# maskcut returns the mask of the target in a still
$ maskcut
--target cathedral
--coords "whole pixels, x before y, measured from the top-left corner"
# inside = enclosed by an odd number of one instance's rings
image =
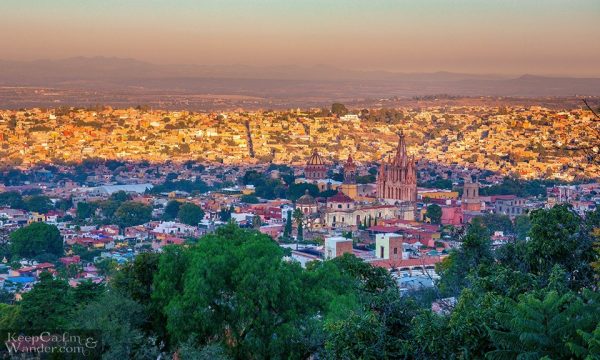
[[[377,197],[389,203],[396,202],[416,202],[417,198],[417,186],[416,165],[414,155],[409,157],[406,150],[405,136],[402,131],[399,135],[399,140],[396,152],[394,158],[382,161],[377,178]]]

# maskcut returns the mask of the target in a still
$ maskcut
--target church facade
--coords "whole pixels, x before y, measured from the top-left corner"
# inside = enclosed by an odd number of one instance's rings
[[[414,155],[409,157],[406,150],[405,135],[401,132],[399,135],[399,141],[394,158],[382,161],[377,178],[377,197],[382,200],[388,203],[405,202],[409,202],[413,203],[417,201],[417,186],[416,165]]]

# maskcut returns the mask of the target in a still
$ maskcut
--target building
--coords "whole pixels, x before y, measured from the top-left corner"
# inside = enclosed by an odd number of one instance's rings
[[[403,250],[403,236],[395,233],[386,233],[382,234],[376,234],[376,243],[375,254],[376,258],[380,259],[393,260],[401,260],[405,257]]]
[[[324,256],[325,259],[330,259],[341,256],[346,253],[353,254],[353,241],[354,240],[339,236],[329,237],[325,239],[325,243]]]
[[[344,171],[344,179],[342,184],[339,188],[339,190],[349,197],[356,200],[359,196],[359,192],[358,187],[356,182],[357,172],[357,168],[351,156],[349,155],[347,160],[343,167]]]
[[[392,160],[383,161],[380,167],[377,182],[377,197],[389,203],[402,202],[417,202],[417,185],[416,166],[414,156],[408,156],[406,149],[405,137],[402,131],[399,135],[399,140],[395,155]]]
[[[462,203],[461,203],[463,211],[476,212],[481,212],[481,200],[479,196],[479,184],[476,182],[465,181],[464,186],[462,198]]]
[[[505,196],[496,196],[494,203],[494,209],[497,214],[502,214],[510,216],[512,218],[526,213],[528,209],[526,205],[526,200],[522,198],[519,198],[513,195],[507,195]]]
[[[318,204],[315,198],[309,194],[308,188],[305,192],[305,195],[301,196],[296,202],[296,207],[300,209],[305,216],[315,214],[318,212]]]
[[[341,193],[339,193],[329,199],[328,197],[326,210],[323,215],[324,224],[332,228],[344,229],[351,228],[356,228],[360,225],[367,226],[377,224],[390,219],[403,218],[401,210],[397,207],[392,205],[357,205],[352,199]]]
[[[458,199],[459,192],[455,191],[440,189],[418,189],[418,199],[422,201],[427,199],[442,200],[454,200]]]
[[[305,169],[305,179],[310,180],[325,179],[327,176],[327,168],[323,159],[315,147],[311,156],[307,162]]]

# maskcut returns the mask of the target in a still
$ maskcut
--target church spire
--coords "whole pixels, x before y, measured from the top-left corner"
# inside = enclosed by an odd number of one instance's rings
[[[398,133],[399,137],[398,145],[396,150],[396,154],[394,160],[394,164],[399,165],[403,165],[405,167],[407,158],[406,160],[407,155],[406,148],[405,136],[402,130],[401,130],[399,134]]]

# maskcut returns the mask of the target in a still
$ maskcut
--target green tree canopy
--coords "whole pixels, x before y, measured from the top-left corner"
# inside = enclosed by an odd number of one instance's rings
[[[40,276],[39,281],[32,290],[24,294],[20,306],[20,310],[17,322],[21,329],[57,329],[66,328],[68,321],[68,317],[75,304],[70,288],[66,281],[58,279],[54,279],[51,274],[47,272],[43,272]]]
[[[206,236],[191,251],[188,266],[180,275],[181,290],[162,294],[169,299],[161,299],[167,318],[167,328],[175,340],[185,342],[191,334],[196,334],[201,344],[211,339],[225,345],[234,357],[242,358],[251,355],[258,358],[277,357],[296,353],[298,357],[306,352],[305,344],[291,339],[301,339],[303,330],[314,319],[311,312],[307,314],[307,304],[303,299],[301,279],[301,268],[296,264],[282,261],[283,251],[267,236],[255,232],[243,231],[230,224],[213,235]],[[157,279],[164,279],[162,271],[172,271],[170,266],[161,262]],[[161,282],[154,284],[158,288],[172,287]]]
[[[259,203],[259,199],[254,195],[243,195],[240,197],[240,201],[249,204],[255,204]]]
[[[178,212],[178,217],[181,222],[185,224],[194,226],[198,226],[199,222],[203,219],[205,214],[201,207],[195,204],[191,203],[185,203],[181,205],[181,206]]]
[[[24,198],[25,207],[28,211],[41,213],[45,214],[54,208],[53,204],[49,197],[41,195],[35,195]]]
[[[176,200],[170,200],[166,205],[164,210],[163,219],[166,220],[173,220],[177,217],[181,204],[182,203]]]
[[[427,210],[425,216],[429,218],[433,224],[441,224],[442,212],[442,210],[440,206],[436,204],[432,204],[427,207]]]
[[[132,201],[127,201],[122,204],[115,212],[115,222],[122,228],[143,224],[151,220],[152,208],[141,203]]]
[[[60,257],[63,253],[63,239],[60,232],[56,226],[43,223],[33,223],[15,231],[10,236],[12,254],[24,258],[32,258],[44,254],[51,254]]]
[[[90,218],[94,215],[95,210],[97,209],[97,205],[92,203],[86,202],[78,202],[77,204],[76,211],[76,215],[78,219],[83,220]]]
[[[23,209],[25,206],[25,204],[22,197],[20,193],[15,191],[9,191],[11,192],[6,192],[0,193],[0,205],[4,206],[8,206],[15,209]]]

